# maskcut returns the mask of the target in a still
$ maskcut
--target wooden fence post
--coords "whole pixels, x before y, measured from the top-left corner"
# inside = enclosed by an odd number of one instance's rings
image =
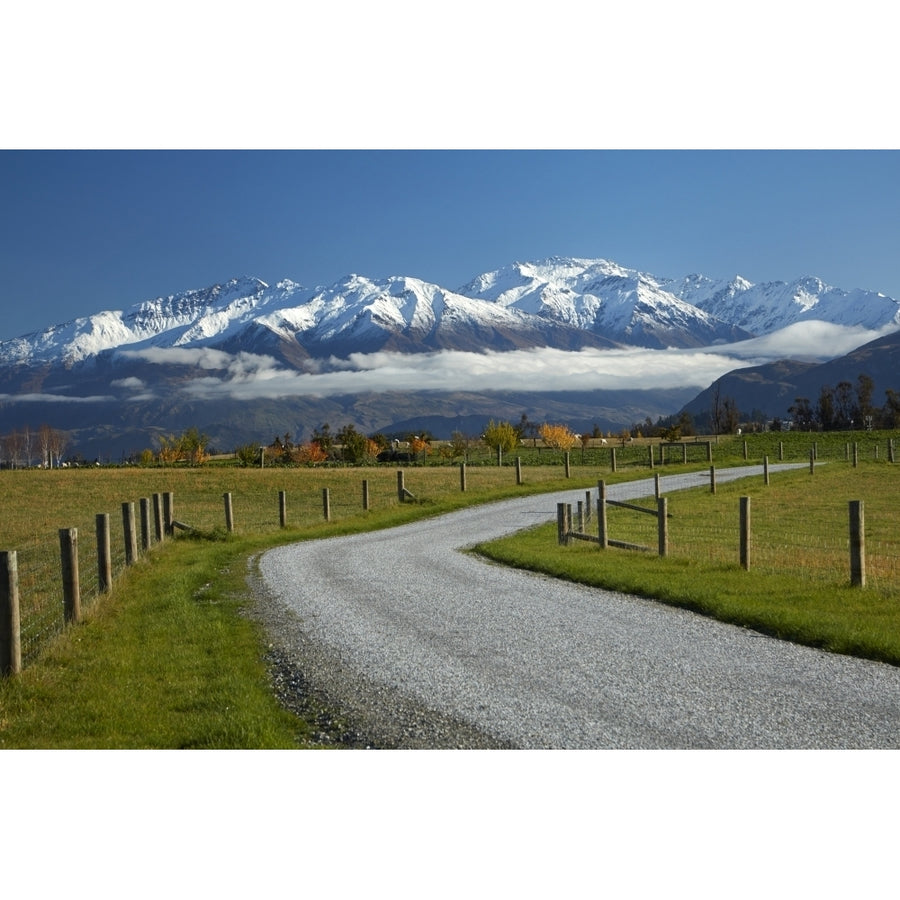
[[[522,466],[521,457],[517,455],[516,460],[516,485],[523,485]]]
[[[809,454],[809,468],[810,474],[814,474],[815,456],[815,449],[811,447]]]
[[[779,461],[784,461],[784,445],[783,441],[779,441],[779,450],[778,457]]]
[[[712,494],[716,494],[716,481],[715,466],[711,464],[710,469],[710,490]]]
[[[597,516],[598,520],[598,538],[601,549],[607,549],[608,545],[607,515],[606,498],[606,488],[604,480],[599,480],[598,485]]]
[[[888,461],[893,464],[895,462],[894,443],[893,437],[888,440]]]
[[[865,573],[865,538],[864,515],[864,501],[860,500],[849,501],[849,516],[851,585],[857,587],[864,587],[866,578]]]
[[[615,447],[610,447],[610,458],[611,472],[615,474],[617,470],[616,449]]]
[[[749,570],[750,566],[750,529],[751,525],[750,512],[750,496],[741,496],[739,510],[740,518],[740,564],[743,569]]]
[[[580,534],[585,532],[585,509],[583,501],[579,500],[577,503],[577,523],[578,525],[577,530]]]
[[[328,488],[323,488],[322,492],[323,504],[323,515],[326,522],[330,522],[331,518],[330,493]]]
[[[174,533],[174,496],[173,492],[165,492],[163,496],[164,526],[164,530],[166,534],[170,535]]]
[[[17,551],[0,551],[0,676],[8,676],[18,674],[22,668],[21,651],[21,638],[17,559]]]
[[[234,525],[232,495],[229,491],[223,494],[226,531],[231,534],[234,530]]]
[[[399,502],[403,503],[405,499],[405,494],[404,473],[402,469],[397,471],[397,489]]]
[[[466,471],[466,463],[463,461],[460,465],[460,488],[461,492],[466,492],[467,488]]]
[[[852,460],[852,464],[853,468],[857,468],[859,460],[859,451],[858,442],[853,442]]]
[[[592,516],[591,491],[586,489],[585,494],[585,500],[584,504],[585,510],[585,518],[586,522],[589,522]]]
[[[497,448],[497,463],[498,467],[502,467],[502,447],[498,445]]]
[[[281,529],[286,527],[287,515],[286,492],[282,490],[283,491],[279,491],[279,521]]]
[[[658,500],[660,497],[660,474],[656,473],[654,476],[654,482],[655,498]]]
[[[570,478],[570,452],[566,450],[564,461],[565,472],[565,476],[567,479]]]
[[[134,502],[122,502],[122,511],[125,551],[125,559],[126,565],[133,565],[137,558],[137,535],[136,530],[135,507]]]
[[[110,591],[112,580],[112,567],[110,537],[109,514],[103,513],[95,515],[96,525],[97,552],[98,564],[98,592],[102,593]]]
[[[152,495],[153,505],[154,525],[156,540],[158,542],[162,542],[165,535],[161,493],[155,493]]]
[[[151,546],[151,521],[150,502],[149,498],[141,498],[139,502],[141,535],[141,549],[145,552],[149,550]]]
[[[78,560],[78,532],[76,528],[59,529],[64,615],[65,622],[79,623],[81,616],[79,567]]]
[[[369,511],[370,507],[369,482],[365,479],[363,479],[362,484],[362,506],[364,511]]]
[[[767,454],[763,459],[764,477],[764,484],[768,486],[770,484],[769,467],[769,462]]]
[[[652,470],[654,467],[654,458],[653,447],[652,443],[648,445],[649,466]]]
[[[568,534],[570,530],[571,512],[571,506],[561,501],[557,506],[558,545],[568,545]]]
[[[668,556],[668,530],[667,497],[660,497],[657,502],[658,512],[657,511],[658,523],[658,550],[660,558]]]

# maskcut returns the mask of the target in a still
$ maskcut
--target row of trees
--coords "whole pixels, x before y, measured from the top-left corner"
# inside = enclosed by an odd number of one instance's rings
[[[436,442],[430,432],[423,430],[416,434],[411,433],[389,436],[379,432],[366,436],[350,423],[335,432],[327,422],[314,429],[308,442],[294,443],[290,433],[278,435],[267,445],[250,444],[237,448],[236,455],[242,466],[306,464],[341,462],[357,465],[373,463],[380,460],[427,458],[433,451],[448,461],[463,459],[475,445],[485,446],[492,450],[510,451],[522,442],[526,433],[543,442],[544,446],[567,451],[581,439],[563,425],[543,424],[525,432],[527,420],[524,415],[520,424],[490,421],[483,434],[477,436],[454,432],[449,441]]]
[[[892,429],[900,426],[900,393],[890,389],[886,390],[885,406],[877,407],[871,402],[875,384],[869,376],[859,375],[856,386],[847,381],[839,382],[836,388],[826,385],[821,388],[817,402],[813,406],[808,398],[798,397],[789,409],[794,421],[794,427],[801,430],[811,430]]]
[[[200,432],[196,427],[191,427],[178,436],[174,434],[159,436],[160,447],[157,458],[160,463],[166,465],[183,462],[190,466],[200,466],[208,460],[209,456],[208,450],[209,442],[208,436]],[[153,461],[151,452],[146,450],[142,453],[141,462],[145,464]]]
[[[519,427],[514,426],[509,422],[496,422],[491,419],[482,437],[485,444],[491,449],[495,451],[509,452],[521,443],[526,435],[521,422]],[[533,435],[535,442],[539,436],[544,446],[557,450],[568,451],[582,438],[571,431],[567,425],[544,423],[535,428]],[[523,422],[528,421],[523,414]]]
[[[0,436],[0,465],[9,468],[30,468],[36,465],[43,468],[59,468],[62,464],[62,458],[69,441],[68,434],[43,423],[39,428],[34,429],[27,425],[20,429],[15,429],[7,435]]]

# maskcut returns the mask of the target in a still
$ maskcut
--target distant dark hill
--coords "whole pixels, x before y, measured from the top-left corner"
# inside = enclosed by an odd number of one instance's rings
[[[690,389],[679,388],[666,390],[640,391],[549,392],[545,393],[519,392],[487,392],[483,394],[431,394],[428,411],[395,420],[381,430],[387,433],[414,433],[426,430],[437,439],[448,439],[457,431],[466,436],[479,436],[491,419],[518,425],[523,413],[534,426],[547,422],[564,424],[577,433],[589,433],[596,427],[604,433],[616,433],[635,424],[643,423],[648,417],[653,421],[669,415],[691,393]],[[417,395],[414,400],[419,401],[426,395]]]
[[[682,411],[688,413],[694,418],[699,420],[710,414],[717,393],[720,400],[731,397],[741,412],[748,416],[754,410],[761,410],[769,417],[784,417],[797,396],[797,382],[811,371],[819,368],[817,364],[788,360],[784,360],[773,363],[734,370],[722,376],[688,403]]]
[[[868,375],[874,382],[873,402],[875,406],[883,406],[887,389],[900,391],[900,332],[895,332],[864,345],[843,356],[822,364],[815,364],[793,360],[784,360],[760,366],[737,369],[725,374],[686,405],[683,409],[697,420],[710,412],[716,390],[721,398],[732,397],[743,415],[748,416],[756,409],[771,417],[789,417],[788,411],[797,398],[806,398],[812,406],[816,405],[823,387],[835,388],[840,382],[850,382],[855,388],[860,374]]]
[[[44,422],[70,434],[67,455],[78,454],[89,460],[116,461],[138,455],[144,449],[159,450],[159,435],[178,433],[194,427],[209,436],[211,447],[227,453],[246,443],[268,443],[287,432],[297,441],[309,439],[313,430],[327,422],[335,431],[349,423],[364,433],[415,433],[426,429],[437,439],[449,439],[456,430],[469,437],[480,435],[490,419],[518,424],[523,414],[536,426],[545,421],[564,423],[578,433],[591,431],[595,425],[604,432],[616,433],[633,424],[670,415],[691,396],[691,388],[653,391],[539,392],[442,392],[412,391],[243,401],[234,399],[188,400],[178,392],[145,400],[106,400],[74,401],[70,399],[0,402],[0,435],[22,427],[23,421],[36,430]]]
[[[686,389],[583,392],[581,377],[544,383],[540,366],[517,381],[532,392],[493,391],[491,378],[457,380],[458,353],[490,357],[482,372],[497,371],[504,351],[569,352],[587,348],[610,350],[610,363],[626,348],[716,348],[816,320],[842,329],[900,327],[900,303],[878,292],[835,289],[814,276],[756,286],[739,276],[726,282],[695,274],[674,280],[623,267],[609,260],[554,257],[532,262],[517,262],[480,275],[456,292],[403,274],[380,279],[350,274],[329,286],[306,288],[286,278],[271,286],[253,277],[239,277],[205,288],[129,303],[0,342],[0,436],[15,450],[19,430],[44,424],[69,433],[70,451],[111,460],[158,448],[160,436],[198,427],[222,451],[288,434],[301,441],[326,422],[335,430],[349,424],[364,432],[425,430],[444,438],[456,430],[479,434],[488,420],[564,423],[576,431],[613,431],[674,415],[682,407],[708,413],[709,396],[692,397],[699,384],[686,361],[682,381],[694,385]],[[878,404],[887,387],[895,387],[900,339],[894,335],[820,368],[792,361],[727,374],[719,384],[748,414],[757,408],[782,417],[798,395],[816,399],[822,383],[855,382],[861,371],[875,378]],[[418,354],[441,355],[456,351],[441,381],[417,380],[412,362]],[[329,394],[352,385],[394,389],[390,393]],[[539,393],[535,388],[566,383],[576,388],[564,393]],[[341,377],[343,372],[372,373],[372,381]],[[459,384],[476,385],[477,390],[457,391]],[[441,392],[417,390],[436,383]],[[565,376],[564,361],[553,373]],[[405,356],[399,373],[394,363]]]
[[[877,406],[883,403],[886,389],[900,391],[900,332],[895,332],[861,346],[842,357],[819,365],[816,369],[798,380],[797,385],[801,392],[797,396],[805,396],[812,402],[817,398],[822,385],[834,387],[842,381],[849,381],[855,385],[860,374],[866,374],[873,379],[875,386],[873,400]]]

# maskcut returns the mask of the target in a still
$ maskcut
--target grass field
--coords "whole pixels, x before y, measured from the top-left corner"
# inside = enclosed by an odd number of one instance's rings
[[[416,501],[399,503],[396,468],[247,469],[225,466],[0,472],[0,549],[18,551],[26,668],[14,678],[0,679],[0,747],[299,747],[315,745],[310,722],[281,710],[268,688],[263,637],[246,615],[245,576],[248,556],[284,542],[394,525],[479,502],[558,489],[592,488],[600,477],[611,482],[650,475],[646,445],[624,448],[635,456],[612,474],[600,455],[580,466],[580,449],[572,452],[571,478],[565,479],[560,454],[522,452],[525,483],[517,486],[513,454],[499,468],[486,457],[467,466],[467,491],[461,492],[459,467],[431,465],[405,467],[404,482]],[[721,485],[714,497],[702,488],[671,499],[670,558],[598,550],[590,544],[556,547],[555,524],[481,549],[497,558],[571,578],[653,596],[769,632],[844,652],[900,663],[896,535],[892,517],[899,498],[897,469],[888,463],[885,435],[859,440],[861,465],[847,463],[848,438],[818,438],[818,458],[831,460],[816,471],[774,476],[770,486]],[[175,516],[197,530],[152,548],[133,566],[125,567],[120,504],[166,492],[174,494]],[[865,499],[869,547],[886,560],[882,567],[869,563],[869,587],[861,591],[845,585],[846,499]],[[83,624],[62,629],[57,529],[77,527],[85,617]],[[713,449],[716,466],[779,458],[779,446],[763,435],[720,441]],[[722,535],[736,530],[737,496],[753,494],[754,567],[742,571]],[[95,515],[110,514],[117,576],[110,594],[96,593]],[[834,498],[834,513],[815,512],[820,548],[798,538],[822,498]],[[811,436],[794,435],[784,442],[784,459],[808,459]],[[646,523],[610,519],[617,538],[639,537]],[[225,533],[223,493],[232,494],[236,530]],[[704,450],[693,447],[687,470],[708,470]],[[280,527],[278,493],[287,495],[287,527]],[[324,522],[322,489],[330,490],[331,522]],[[362,479],[369,483],[370,510],[362,509]],[[686,471],[677,453],[677,463],[656,469],[662,473]],[[791,560],[793,571],[782,569],[778,554]],[[770,509],[790,515],[777,521]]]
[[[524,485],[516,485],[515,469],[486,467],[468,473],[466,493],[461,492],[459,470],[451,467],[407,469],[404,481],[416,501],[399,503],[396,469],[248,470],[212,467],[192,470],[136,469],[1,472],[3,526],[0,549],[17,549],[24,643],[30,649],[24,670],[13,678],[0,679],[0,748],[264,748],[318,746],[309,720],[283,712],[268,688],[264,637],[246,615],[246,568],[248,556],[286,542],[396,525],[473,503],[590,483],[589,473],[567,480],[557,466],[529,472]],[[134,565],[126,568],[120,527],[112,550],[119,563],[111,592],[87,599],[83,624],[63,629],[57,528],[79,527],[86,535],[78,540],[83,594],[95,588],[94,516],[102,511],[114,516],[122,503],[170,490],[174,495],[176,517],[198,529],[155,546]],[[224,492],[232,492],[236,527],[230,535],[224,530]],[[287,526],[280,527],[278,491],[288,494]],[[322,489],[331,493],[331,522],[323,521]],[[362,479],[370,483],[370,510],[362,510]]]
[[[900,505],[900,468],[875,461],[854,467],[841,463],[820,464],[812,475],[805,469],[771,475],[768,487],[760,477],[718,485],[714,495],[706,484],[668,496],[668,555],[662,559],[657,552],[656,518],[610,506],[607,521],[609,537],[653,548],[647,553],[611,548],[600,550],[597,544],[575,540],[559,546],[556,522],[479,546],[476,551],[496,561],[600,587],[647,596],[783,638],[839,652],[900,664],[900,531],[897,527],[897,510]],[[866,587],[850,586],[848,501],[863,500],[866,537]],[[739,497],[750,497],[751,521],[749,569],[740,566],[740,528]]]

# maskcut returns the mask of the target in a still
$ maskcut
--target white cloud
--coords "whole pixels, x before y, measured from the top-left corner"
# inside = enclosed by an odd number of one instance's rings
[[[146,386],[142,379],[135,377],[129,377],[122,379],[117,379],[110,382],[110,386],[128,389],[141,390]]]
[[[5,394],[0,394],[0,402],[38,403],[84,403],[113,402],[117,398],[109,396],[96,395],[85,397],[55,394],[30,393],[17,395]]]
[[[225,396],[236,399],[277,398],[292,396],[320,396],[409,390],[460,391],[487,391],[646,390],[681,387],[705,388],[725,372],[789,357],[823,361],[845,353],[879,336],[874,332],[811,321],[789,327],[773,334],[734,344],[696,349],[589,349],[574,351],[539,348],[505,352],[442,351],[426,354],[405,354],[393,352],[355,353],[344,359],[313,360],[304,373],[282,367],[273,357],[242,353],[235,355],[208,349],[148,349],[124,354],[150,362],[185,365],[203,369],[210,374],[192,380],[181,389],[194,398],[207,399]]]
[[[758,359],[761,363],[788,358],[822,362],[844,355],[864,344],[897,330],[896,325],[890,325],[876,331],[857,326],[842,326],[818,320],[809,320],[790,325],[773,333],[733,344],[717,346],[716,350],[745,360]]]

